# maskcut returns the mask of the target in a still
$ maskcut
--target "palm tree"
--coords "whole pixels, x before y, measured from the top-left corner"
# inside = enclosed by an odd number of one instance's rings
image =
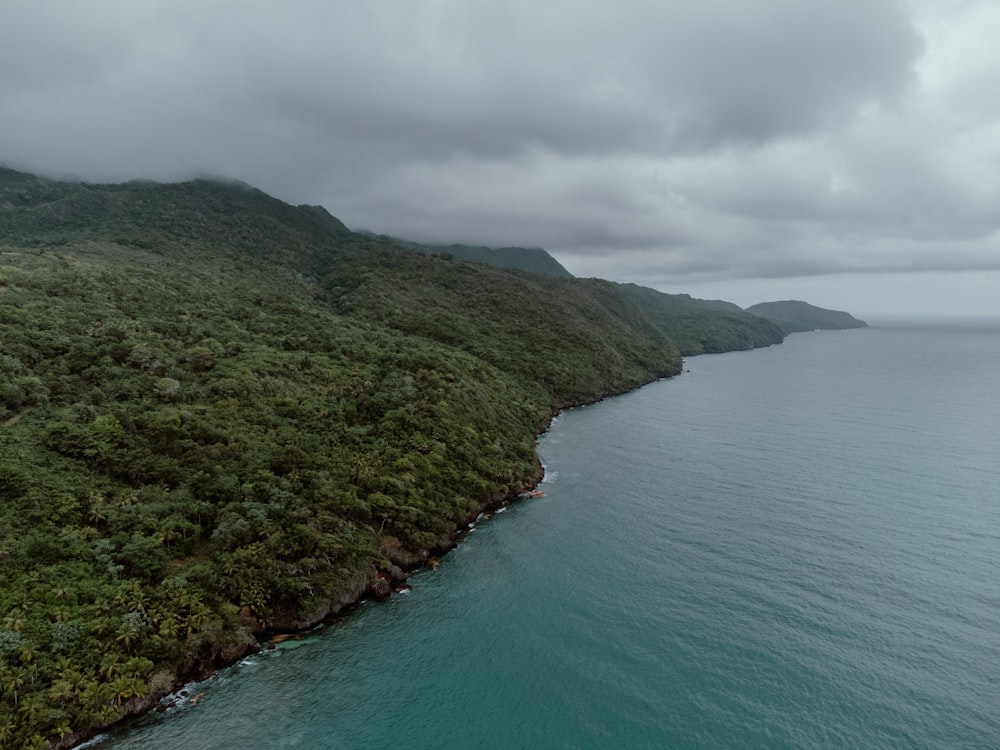
[[[196,608],[193,608],[185,619],[185,623],[187,627],[187,635],[188,639],[193,638],[195,632],[203,630],[211,620],[211,611],[206,607],[201,605]]]
[[[73,732],[70,726],[68,720],[64,718],[59,718],[56,726],[52,732],[58,735],[60,740]]]
[[[127,654],[132,654],[132,647],[136,639],[137,634],[133,628],[126,624],[119,629],[115,640],[123,646]]]
[[[26,670],[22,669],[12,669],[7,676],[7,683],[3,690],[8,690],[14,694],[14,705],[17,706],[17,691],[24,687],[24,683],[28,675]]]
[[[26,665],[34,661],[38,654],[37,648],[29,644],[25,644],[21,649],[19,656],[21,663]]]
[[[50,697],[54,700],[58,700],[61,705],[65,705],[67,701],[72,700],[75,696],[72,684],[68,680],[60,678],[54,681],[51,686],[49,692]]]
[[[113,679],[121,674],[123,666],[118,653],[116,652],[110,652],[104,656],[98,669],[98,674],[107,682],[111,682]]]
[[[111,695],[111,705],[118,706],[129,697],[129,678],[122,676],[118,676],[110,683]]]
[[[6,629],[16,632],[20,631],[24,624],[23,612],[17,608],[13,608],[7,616],[5,616],[3,622]]]
[[[86,689],[89,683],[87,677],[79,671],[72,671],[64,675],[64,678],[72,687],[75,697],[80,697]]]
[[[73,671],[74,667],[73,666],[74,662],[67,656],[63,655],[56,656],[55,668],[65,679],[69,673]]]
[[[172,613],[166,613],[160,617],[158,624],[157,632],[162,638],[169,639],[173,639],[177,637],[178,623],[176,616]]]
[[[88,517],[95,525],[99,525],[107,521],[107,509],[105,503],[105,498],[100,493],[96,493],[90,497],[90,507]]]
[[[118,706],[127,701],[133,698],[140,698],[146,694],[148,687],[145,682],[141,678],[134,676],[120,676],[113,681],[110,686],[112,695],[111,700],[112,705]]]
[[[20,667],[0,672],[0,676],[3,680],[3,691],[12,693],[14,700],[14,705],[18,706],[18,691],[24,686],[26,678],[26,671]]]
[[[17,726],[13,718],[8,715],[0,716],[0,747],[6,747],[8,742],[13,739],[14,732]]]
[[[22,696],[19,707],[19,712],[28,718],[27,724],[32,725],[39,720],[40,716],[48,711],[48,705],[43,694],[35,692],[29,692]],[[24,686],[26,682],[26,670],[19,669],[15,671],[14,694],[16,707],[18,704],[18,688]]]
[[[110,708],[109,704],[111,692],[107,686],[92,679],[87,679],[80,687],[78,692],[80,708],[77,714],[78,725],[93,727],[106,723],[105,709]]]

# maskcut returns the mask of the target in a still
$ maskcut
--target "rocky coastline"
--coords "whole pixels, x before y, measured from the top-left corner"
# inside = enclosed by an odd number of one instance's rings
[[[171,696],[183,695],[191,684],[207,679],[211,675],[284,640],[301,636],[319,626],[345,614],[364,600],[387,600],[392,593],[406,588],[409,573],[430,565],[436,567],[437,559],[454,549],[468,530],[480,519],[511,503],[528,498],[544,477],[544,469],[536,452],[534,469],[528,477],[521,478],[517,491],[501,492],[480,500],[473,511],[453,530],[438,537],[433,547],[414,551],[403,548],[394,536],[383,536],[381,551],[388,565],[372,565],[358,569],[339,593],[308,612],[278,609],[266,621],[258,619],[245,607],[240,613],[239,641],[212,653],[190,654],[168,679],[160,675],[145,696],[126,702],[123,716],[107,726],[71,733],[49,744],[49,750],[69,750],[115,727],[124,725],[149,712],[168,709]],[[564,402],[553,408],[543,426],[535,433],[536,440],[548,430],[555,418],[565,410],[594,404],[611,397],[628,393],[663,378],[675,376],[683,371],[680,367],[677,372],[652,377],[643,382],[593,396]]]
[[[381,552],[387,565],[372,565],[356,570],[345,589],[308,612],[278,609],[266,621],[255,618],[247,608],[241,610],[240,641],[218,651],[199,655],[191,654],[177,669],[170,679],[157,681],[145,696],[127,702],[124,716],[108,726],[73,733],[49,744],[49,750],[69,750],[114,727],[122,725],[154,710],[167,710],[170,697],[190,692],[190,685],[280,642],[301,636],[317,627],[349,612],[353,607],[366,600],[380,601],[407,587],[408,574],[429,565],[436,566],[437,559],[456,548],[462,537],[478,520],[508,504],[529,498],[544,477],[544,468],[536,453],[532,474],[520,481],[517,491],[499,493],[479,501],[476,507],[455,529],[438,537],[434,546],[414,551],[405,549],[394,536],[383,536]],[[584,398],[564,402],[553,408],[542,428],[535,433],[536,440],[548,430],[555,418],[565,410],[591,405],[612,397],[628,393],[656,381],[681,374],[684,370],[681,366],[676,372],[652,377],[643,382]]]
[[[125,712],[118,720],[106,726],[68,734],[48,745],[49,750],[69,750],[115,727],[123,725],[154,710],[167,710],[171,696],[182,695],[192,683],[201,681],[280,641],[300,636],[346,613],[364,600],[387,600],[393,592],[406,588],[408,574],[429,565],[436,566],[437,559],[451,551],[459,544],[461,535],[481,518],[510,503],[528,498],[544,477],[544,469],[536,452],[533,472],[527,477],[521,478],[517,491],[501,492],[480,500],[466,518],[451,531],[438,537],[434,546],[414,551],[403,548],[394,536],[383,536],[381,550],[387,565],[372,565],[357,569],[341,591],[310,611],[304,612],[278,608],[267,620],[259,620],[245,607],[240,612],[239,641],[212,653],[192,654],[167,678],[161,672],[144,697],[131,699],[125,706]],[[680,367],[676,371],[651,377],[644,381],[584,398],[565,401],[552,408],[544,424],[535,434],[536,440],[548,430],[555,418],[565,410],[595,404],[608,398],[628,393],[658,380],[682,374],[684,368]]]
[[[124,725],[147,713],[168,708],[171,697],[188,693],[190,685],[284,640],[300,636],[346,613],[364,600],[387,600],[392,593],[406,588],[408,574],[429,565],[436,567],[437,559],[451,551],[459,544],[461,536],[483,517],[510,503],[527,498],[544,477],[544,469],[536,455],[535,467],[531,475],[521,480],[519,491],[502,493],[483,499],[455,529],[438,537],[433,547],[414,551],[403,548],[394,536],[383,536],[381,551],[388,565],[372,565],[358,569],[339,593],[308,612],[278,609],[266,620],[257,619],[246,607],[240,613],[239,641],[212,653],[190,654],[169,677],[159,673],[146,695],[128,700],[121,718],[109,725],[68,734],[48,745],[49,750],[69,750],[115,727]],[[563,409],[597,402],[608,396],[624,393],[636,388],[629,388],[616,393],[610,393],[589,401],[568,404],[553,411],[545,426],[535,437],[541,436]]]

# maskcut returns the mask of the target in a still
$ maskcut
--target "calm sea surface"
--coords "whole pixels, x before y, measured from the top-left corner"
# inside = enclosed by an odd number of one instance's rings
[[[523,502],[477,527],[437,570],[415,574],[412,592],[372,605],[302,641],[257,657],[192,689],[203,699],[134,725],[93,747],[177,750],[272,748],[1000,748],[1000,323],[877,322],[871,329],[792,335],[783,345],[756,351],[690,358],[683,375],[560,417],[539,444],[548,473],[544,497]]]

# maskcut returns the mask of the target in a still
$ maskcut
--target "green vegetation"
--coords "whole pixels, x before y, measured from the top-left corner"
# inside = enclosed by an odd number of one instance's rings
[[[845,312],[830,310],[813,306],[804,301],[783,301],[760,303],[747,308],[746,312],[769,320],[779,325],[784,333],[803,332],[817,330],[836,330],[868,327],[866,323]]]
[[[540,475],[533,439],[558,407],[594,400],[680,371],[681,354],[778,343],[782,332],[765,320],[636,287],[508,270],[405,250],[386,239],[352,233],[321,208],[289,206],[245,185],[217,183],[93,185],[58,183],[0,169],[0,579],[0,748],[66,746],[123,717],[142,710],[179,682],[241,657],[256,646],[255,633],[312,625],[410,566],[452,546],[455,530],[491,503],[520,492]]]
[[[555,258],[541,248],[505,247],[496,248],[458,244],[444,245],[433,245],[417,243],[396,238],[386,237],[397,244],[424,254],[443,256],[448,259],[456,259],[484,263],[503,268],[518,269],[540,274],[561,277],[573,277]]]
[[[673,339],[684,355],[691,355],[749,349],[779,343],[783,340],[783,333],[774,323],[721,305],[717,302],[695,299],[685,294],[666,295],[645,287],[633,285],[625,285],[620,288],[624,294],[638,305],[655,325]]]

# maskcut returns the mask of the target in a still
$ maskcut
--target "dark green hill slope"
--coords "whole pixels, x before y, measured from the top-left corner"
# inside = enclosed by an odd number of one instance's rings
[[[623,292],[645,310],[653,323],[673,339],[684,355],[691,355],[748,349],[780,343],[783,339],[783,332],[775,323],[747,313],[722,306],[715,302],[695,299],[685,294],[667,295],[648,288],[635,285],[623,285]]]
[[[745,312],[773,321],[778,324],[785,333],[819,330],[837,330],[868,327],[866,323],[845,312],[820,308],[805,302],[791,300],[761,303],[748,307]]]
[[[489,264],[503,268],[516,269],[558,277],[572,277],[571,273],[562,266],[558,261],[542,248],[468,246],[460,244],[442,245],[423,244],[395,238],[389,238],[398,244],[423,254],[438,255],[449,258]]]
[[[201,180],[183,183],[163,184],[141,181],[110,185],[96,185],[50,181],[0,167],[0,213],[3,238],[22,245],[53,246],[94,238],[112,240],[121,245],[153,250],[167,243],[188,240],[211,243],[215,252],[238,252],[249,257],[265,257],[272,261],[301,265],[305,257],[336,246],[338,238],[350,234],[346,227],[321,207],[288,205],[242,183]]]
[[[366,593],[385,595],[403,570],[454,544],[454,531],[483,508],[528,487],[541,475],[533,440],[556,408],[602,397],[680,371],[680,354],[775,343],[781,334],[757,317],[724,313],[650,290],[598,281],[553,277],[416,254],[381,238],[352,233],[321,208],[289,206],[249,187],[225,183],[91,185],[58,183],[0,169],[0,580],[0,748],[68,744],[126,715],[143,710],[179,681],[228,663],[256,647],[255,633],[308,627]]]
[[[670,338],[620,293],[620,288],[607,282],[556,278],[411,254],[400,257],[387,253],[346,258],[321,279],[324,285],[338,291],[337,309],[415,336],[435,341],[471,354],[543,390],[552,405],[558,407],[597,399],[680,370],[680,353]]]

